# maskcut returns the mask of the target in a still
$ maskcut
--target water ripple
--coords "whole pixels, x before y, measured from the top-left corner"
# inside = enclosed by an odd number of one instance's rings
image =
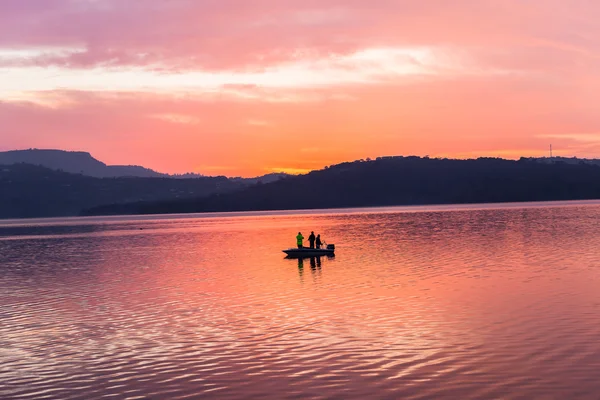
[[[90,219],[0,224],[0,399],[74,399],[107,398],[129,399],[342,398],[420,399],[427,398],[595,398],[600,391],[596,372],[600,366],[600,294],[597,290],[600,240],[596,227],[600,211],[598,204],[491,208],[354,210],[331,213],[224,216],[206,218]],[[285,260],[280,250],[291,245],[298,230],[319,232],[338,249],[335,259]]]

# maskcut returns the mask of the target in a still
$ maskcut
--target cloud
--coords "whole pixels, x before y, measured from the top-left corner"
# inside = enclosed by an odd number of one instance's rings
[[[218,1],[174,0],[146,0],[139,2],[116,0],[89,1],[77,0],[5,0],[0,3],[0,48],[10,47],[20,49],[52,47],[72,47],[79,51],[41,59],[49,65],[73,68],[107,66],[145,66],[151,64],[167,70],[182,70],[261,69],[268,65],[290,62],[309,54],[314,58],[320,59],[332,54],[346,55],[370,48],[419,48],[446,47],[467,48],[475,52],[491,48],[506,52],[533,47],[545,49],[560,48],[570,53],[596,54],[599,47],[597,25],[593,16],[600,12],[600,5],[586,0],[561,1],[555,0],[537,0],[524,3],[516,0],[460,0],[452,1],[432,0],[417,2],[410,0],[386,0],[362,1],[322,0],[274,2],[270,0],[222,0]]]
[[[216,92],[237,95],[248,93],[248,88],[287,89],[310,88],[364,84],[379,84],[422,76],[450,77],[465,74],[469,75],[487,73],[496,74],[498,71],[482,71],[476,68],[463,66],[458,62],[445,56],[442,50],[423,48],[370,48],[343,56],[335,55],[320,59],[306,59],[269,66],[262,71],[246,72],[227,70],[213,72],[207,71],[191,71],[176,73],[164,73],[148,68],[108,68],[72,69],[57,67],[10,67],[0,68],[0,75],[4,78],[0,86],[0,95],[9,96],[25,92],[36,92],[58,90],[76,90],[110,92],[124,91],[137,92],[155,92],[172,93],[176,92],[207,93]]]
[[[540,137],[548,139],[561,139],[571,141],[589,143],[600,143],[600,133],[595,132],[593,133],[572,133],[558,134],[540,135]]]
[[[259,90],[277,90],[268,94],[274,101],[301,101],[290,90],[307,88],[398,83],[404,81],[447,79],[480,76],[490,79],[507,76],[522,76],[545,85],[564,84],[566,79],[575,77],[581,85],[590,83],[600,66],[600,30],[591,17],[600,6],[581,0],[566,3],[555,0],[523,3],[515,0],[459,0],[452,2],[433,0],[423,2],[380,0],[368,3],[356,0],[291,1],[276,3],[265,0],[224,0],[217,2],[147,0],[140,2],[73,0],[4,0],[0,5],[0,98],[19,97],[25,92],[61,90],[153,92],[192,92],[255,99]]]
[[[158,119],[177,124],[196,124],[200,123],[200,119],[194,116],[189,115],[175,114],[156,114],[149,117]]]
[[[43,66],[51,64],[56,60],[71,57],[77,54],[81,54],[85,52],[85,48],[79,47],[41,46],[43,47],[34,47],[0,48],[0,67],[16,67],[41,65]]]

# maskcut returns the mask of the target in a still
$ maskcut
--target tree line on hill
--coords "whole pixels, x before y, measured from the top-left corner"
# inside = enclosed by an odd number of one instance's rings
[[[258,184],[228,192],[215,193],[201,198],[192,198],[164,201],[145,201],[106,205],[83,210],[81,215],[148,214],[209,212],[356,207],[406,205],[483,203],[566,200],[600,199],[600,166],[589,163],[541,162],[536,159],[523,159],[516,161],[493,158],[482,158],[471,160],[434,159],[414,157],[387,157],[373,160],[343,163],[304,175],[287,177],[268,184]]]
[[[77,215],[84,209],[104,204],[111,204],[141,201],[160,201],[203,197],[211,194],[228,192],[261,182],[273,182],[287,175],[275,173],[253,178],[229,178],[222,176],[210,177],[192,173],[176,175],[162,174],[141,166],[120,166],[108,165],[94,158],[87,152],[30,149],[0,152],[0,218],[18,218],[68,216]]]
[[[98,178],[52,170],[47,168],[28,164],[0,165],[0,218],[25,218],[79,215],[82,209],[107,204],[143,201],[157,201],[167,199],[197,198],[216,193],[223,193],[247,186],[245,182],[235,182],[223,177],[208,177],[189,179],[155,178]]]

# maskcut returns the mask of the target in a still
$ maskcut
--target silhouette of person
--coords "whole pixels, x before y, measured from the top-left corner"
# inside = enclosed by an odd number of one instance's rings
[[[315,245],[315,237],[314,232],[311,231],[311,233],[309,237],[308,237],[310,249],[314,249]]]
[[[303,246],[303,240],[304,238],[300,231],[299,233],[298,231],[298,235],[296,236],[297,244],[298,248],[302,248]]]
[[[321,248],[322,244],[321,238],[319,233],[316,238],[316,248],[319,249]]]

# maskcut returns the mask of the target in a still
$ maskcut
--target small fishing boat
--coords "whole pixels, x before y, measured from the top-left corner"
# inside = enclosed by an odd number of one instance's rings
[[[322,248],[320,249],[304,247],[300,248],[290,248],[282,251],[290,257],[308,257],[329,256],[333,256],[335,251],[335,247],[333,244],[329,244],[326,248]]]

